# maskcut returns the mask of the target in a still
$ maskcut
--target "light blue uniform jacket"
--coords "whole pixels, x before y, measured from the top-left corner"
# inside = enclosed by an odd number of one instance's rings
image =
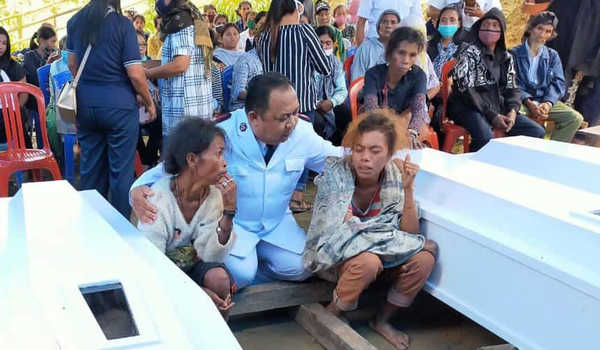
[[[306,235],[297,224],[289,208],[289,201],[304,167],[320,173],[328,156],[343,156],[343,149],[333,145],[316,134],[311,124],[301,119],[288,139],[277,147],[268,165],[265,164],[263,152],[259,143],[253,133],[244,110],[236,110],[228,119],[218,124],[226,133],[228,150],[226,156],[228,172],[237,183],[237,212],[233,222],[237,239],[230,254],[242,258],[248,256],[260,240],[299,254],[304,250]],[[132,188],[143,185],[148,185],[167,175],[161,163],[136,180]]]

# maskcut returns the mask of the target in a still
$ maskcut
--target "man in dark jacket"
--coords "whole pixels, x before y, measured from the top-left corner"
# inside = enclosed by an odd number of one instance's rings
[[[545,46],[546,41],[556,35],[555,29],[558,24],[558,20],[553,12],[543,12],[531,17],[523,37],[523,43],[511,50],[514,58],[517,74],[517,83],[522,92],[523,105],[520,112],[538,121],[552,120],[556,125],[551,138],[557,141],[570,142],[583,121],[583,117],[577,112],[559,100],[565,94],[566,89],[563,69],[559,55],[556,51]]]
[[[506,20],[500,9],[493,8],[472,26],[470,33],[470,42],[462,45],[457,54],[457,63],[453,73],[453,92],[449,101],[449,115],[457,124],[466,128],[471,135],[471,150],[476,151],[485,145],[493,136],[492,127],[506,133],[510,136],[522,135],[541,138],[545,135],[544,129],[535,122],[525,116],[518,114],[521,106],[521,94],[516,82],[516,75],[513,58],[507,51],[505,40]]]

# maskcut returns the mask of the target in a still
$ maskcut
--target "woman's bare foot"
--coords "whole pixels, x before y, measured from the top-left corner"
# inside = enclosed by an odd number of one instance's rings
[[[383,322],[375,320],[371,320],[369,323],[370,327],[382,336],[389,342],[398,350],[406,350],[409,348],[410,340],[409,336],[403,332],[397,330],[388,322]]]
[[[332,301],[327,305],[325,309],[329,312],[335,316],[339,317],[341,314],[343,312],[336,307],[334,302]]]

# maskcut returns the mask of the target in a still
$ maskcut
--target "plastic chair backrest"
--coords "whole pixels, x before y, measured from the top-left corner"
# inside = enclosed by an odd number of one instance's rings
[[[19,99],[19,94],[28,94],[33,95],[36,100],[40,125],[37,131],[42,133],[42,139],[45,150],[50,152],[46,126],[46,117],[44,103],[44,97],[41,90],[37,87],[28,83],[18,82],[10,82],[8,83],[0,83],[0,100],[3,106],[10,106],[13,102],[18,103]],[[22,150],[26,149],[21,111],[21,108],[2,108],[2,114],[6,132],[8,151],[17,150]]]
[[[44,101],[46,106],[50,103],[50,85],[49,87],[50,80],[50,70],[51,64],[47,64],[37,69],[37,73],[38,77],[39,85],[44,97]]]
[[[64,85],[69,81],[73,80],[73,77],[70,71],[66,71],[53,75],[52,78],[56,91],[57,96],[58,94]]]
[[[344,69],[346,76],[346,80],[349,85],[351,81],[351,67],[354,59],[354,55],[347,57],[344,63]]]
[[[233,66],[228,66],[223,70],[222,77],[222,81],[223,95],[224,103],[223,110],[227,111],[229,110],[231,94],[233,71]]]
[[[453,59],[444,64],[442,68],[442,96],[443,106],[442,113],[443,111],[442,118],[443,121],[447,120],[447,107],[449,91],[449,81],[448,76],[451,70],[455,67],[456,61],[457,60]]]
[[[358,108],[359,110],[358,101],[358,95],[362,90],[364,86],[364,77],[360,77],[351,83],[349,93],[351,112],[352,119],[355,120],[358,118]]]

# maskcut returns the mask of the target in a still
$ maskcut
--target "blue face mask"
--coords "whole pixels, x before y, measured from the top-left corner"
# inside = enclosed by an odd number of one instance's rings
[[[458,29],[458,25],[439,25],[438,27],[438,31],[442,36],[445,40],[446,39],[453,37],[455,33],[456,33]]]

